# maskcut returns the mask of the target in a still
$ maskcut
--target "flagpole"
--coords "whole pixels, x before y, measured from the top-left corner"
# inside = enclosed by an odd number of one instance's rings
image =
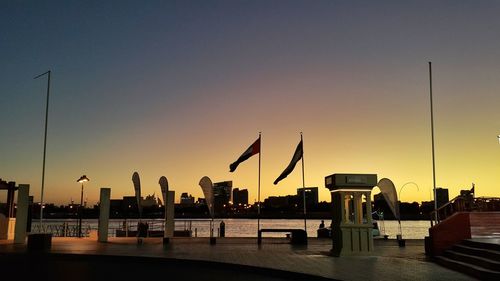
[[[48,73],[47,88],[46,103],[45,122],[44,145],[43,155],[42,176],[41,188],[40,199],[40,219],[39,217],[40,231],[42,233],[44,233],[43,226],[43,217],[44,189],[45,175],[46,153],[47,128],[48,118],[49,97],[50,93],[50,86],[51,70],[49,70],[33,78],[36,79]]]
[[[306,213],[306,207],[305,188],[305,184],[304,165],[304,152],[303,145],[304,147],[303,140],[303,134],[304,133],[300,132],[301,137],[302,149],[302,174],[303,188],[302,193],[303,191],[303,204],[304,222],[304,229],[306,232],[307,233]]]
[[[260,230],[260,210],[261,206],[260,199],[260,194],[261,176],[261,157],[262,149],[261,136],[261,132],[259,132],[259,146],[260,144],[259,151],[259,156],[258,175],[258,233]]]
[[[431,122],[431,128],[432,150],[432,160],[433,180],[434,202],[434,219],[436,225],[438,223],[437,204],[436,187],[435,166],[435,157],[434,136],[434,130],[433,109],[433,105],[432,84],[432,63],[428,61],[429,65],[429,71],[430,93],[430,100]]]

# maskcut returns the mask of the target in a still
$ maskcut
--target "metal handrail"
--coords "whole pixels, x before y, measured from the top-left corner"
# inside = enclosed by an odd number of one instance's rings
[[[454,198],[436,210],[434,210],[430,213],[430,217],[431,227],[434,226],[434,215],[436,214],[438,224],[445,219],[450,216],[457,212],[470,212],[475,211],[479,212],[492,211],[500,211],[500,198],[496,197],[478,197],[476,198],[471,195],[459,195]]]

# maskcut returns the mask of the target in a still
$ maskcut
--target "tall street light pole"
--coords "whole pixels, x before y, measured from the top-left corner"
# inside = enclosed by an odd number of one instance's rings
[[[434,135],[434,128],[433,107],[433,102],[432,81],[432,64],[433,63],[429,62],[429,72],[430,94],[430,103],[431,123],[431,127],[432,149],[432,160],[433,180],[434,202],[434,221],[436,225],[438,223],[437,204],[436,184],[435,169],[435,156]]]
[[[77,182],[81,183],[81,199],[79,209],[79,214],[78,233],[78,237],[82,237],[82,221],[83,203],[83,196],[84,182],[86,182],[90,180],[85,176],[87,175],[83,175],[77,181]]]
[[[48,110],[49,102],[50,90],[50,86],[51,70],[48,70],[48,71],[37,76],[33,78],[36,79],[47,74],[48,78],[47,85],[46,106],[45,122],[44,141],[43,159],[42,176],[41,190],[40,201],[40,232],[44,232],[43,227],[43,206],[44,184],[45,177],[46,149],[47,132],[48,118]]]

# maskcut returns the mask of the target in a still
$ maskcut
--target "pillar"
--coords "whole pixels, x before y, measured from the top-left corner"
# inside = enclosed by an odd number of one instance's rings
[[[98,242],[107,242],[108,240],[109,215],[110,207],[110,197],[111,189],[109,188],[101,188],[100,191],[100,196],[99,203],[100,201],[99,211],[98,234]]]
[[[372,219],[372,208],[371,203],[372,205],[371,198],[371,193],[369,192],[367,192],[364,194],[366,198],[366,211],[367,223],[372,224],[373,224]]]
[[[19,244],[24,244],[26,240],[26,232],[28,219],[29,199],[29,185],[25,184],[20,184],[19,187],[18,192],[17,205],[16,220],[14,238],[14,243]]]
[[[165,203],[166,212],[165,219],[166,219],[165,224],[164,238],[169,238],[174,236],[174,230],[175,226],[174,217],[174,203],[175,191],[168,191],[167,194],[167,200]]]
[[[7,185],[7,218],[13,218],[14,216],[14,202],[15,190],[16,190],[15,186],[15,182],[8,182]]]
[[[362,202],[362,194],[360,193],[354,193],[353,198],[354,204],[354,223],[357,224],[362,224],[363,222]]]

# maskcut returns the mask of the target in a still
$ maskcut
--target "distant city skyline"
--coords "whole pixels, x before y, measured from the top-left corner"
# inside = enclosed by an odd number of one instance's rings
[[[112,199],[133,194],[132,172],[140,173],[143,194],[161,194],[157,179],[166,175],[177,200],[182,192],[203,197],[198,181],[208,175],[213,182],[232,181],[235,187],[248,189],[248,203],[256,202],[258,158],[253,157],[240,164],[234,173],[229,173],[229,165],[262,133],[261,153],[262,161],[261,198],[291,194],[302,185],[301,172],[297,168],[276,186],[272,183],[289,162],[302,132],[304,137],[305,186],[318,186],[319,201],[330,201],[330,194],[324,186],[324,177],[334,173],[370,173],[393,180],[398,191],[406,182],[415,182],[420,189],[407,185],[401,193],[402,201],[431,201],[432,177],[428,61],[433,61],[434,110],[436,157],[436,186],[449,189],[450,197],[475,184],[477,196],[500,196],[500,145],[497,137],[500,133],[500,39],[498,35],[500,2],[491,1],[244,1],[144,1],[6,1],[0,10],[0,62],[0,105],[0,172],[1,179],[29,185],[35,202],[40,201],[46,81],[44,77],[34,80],[35,75],[51,70],[51,97],[49,106],[44,201],[58,203],[80,198],[80,185],[75,181],[83,174],[91,180],[85,183],[84,193],[90,204],[97,202],[100,187],[110,187]],[[0,203],[6,195],[0,192]]]

